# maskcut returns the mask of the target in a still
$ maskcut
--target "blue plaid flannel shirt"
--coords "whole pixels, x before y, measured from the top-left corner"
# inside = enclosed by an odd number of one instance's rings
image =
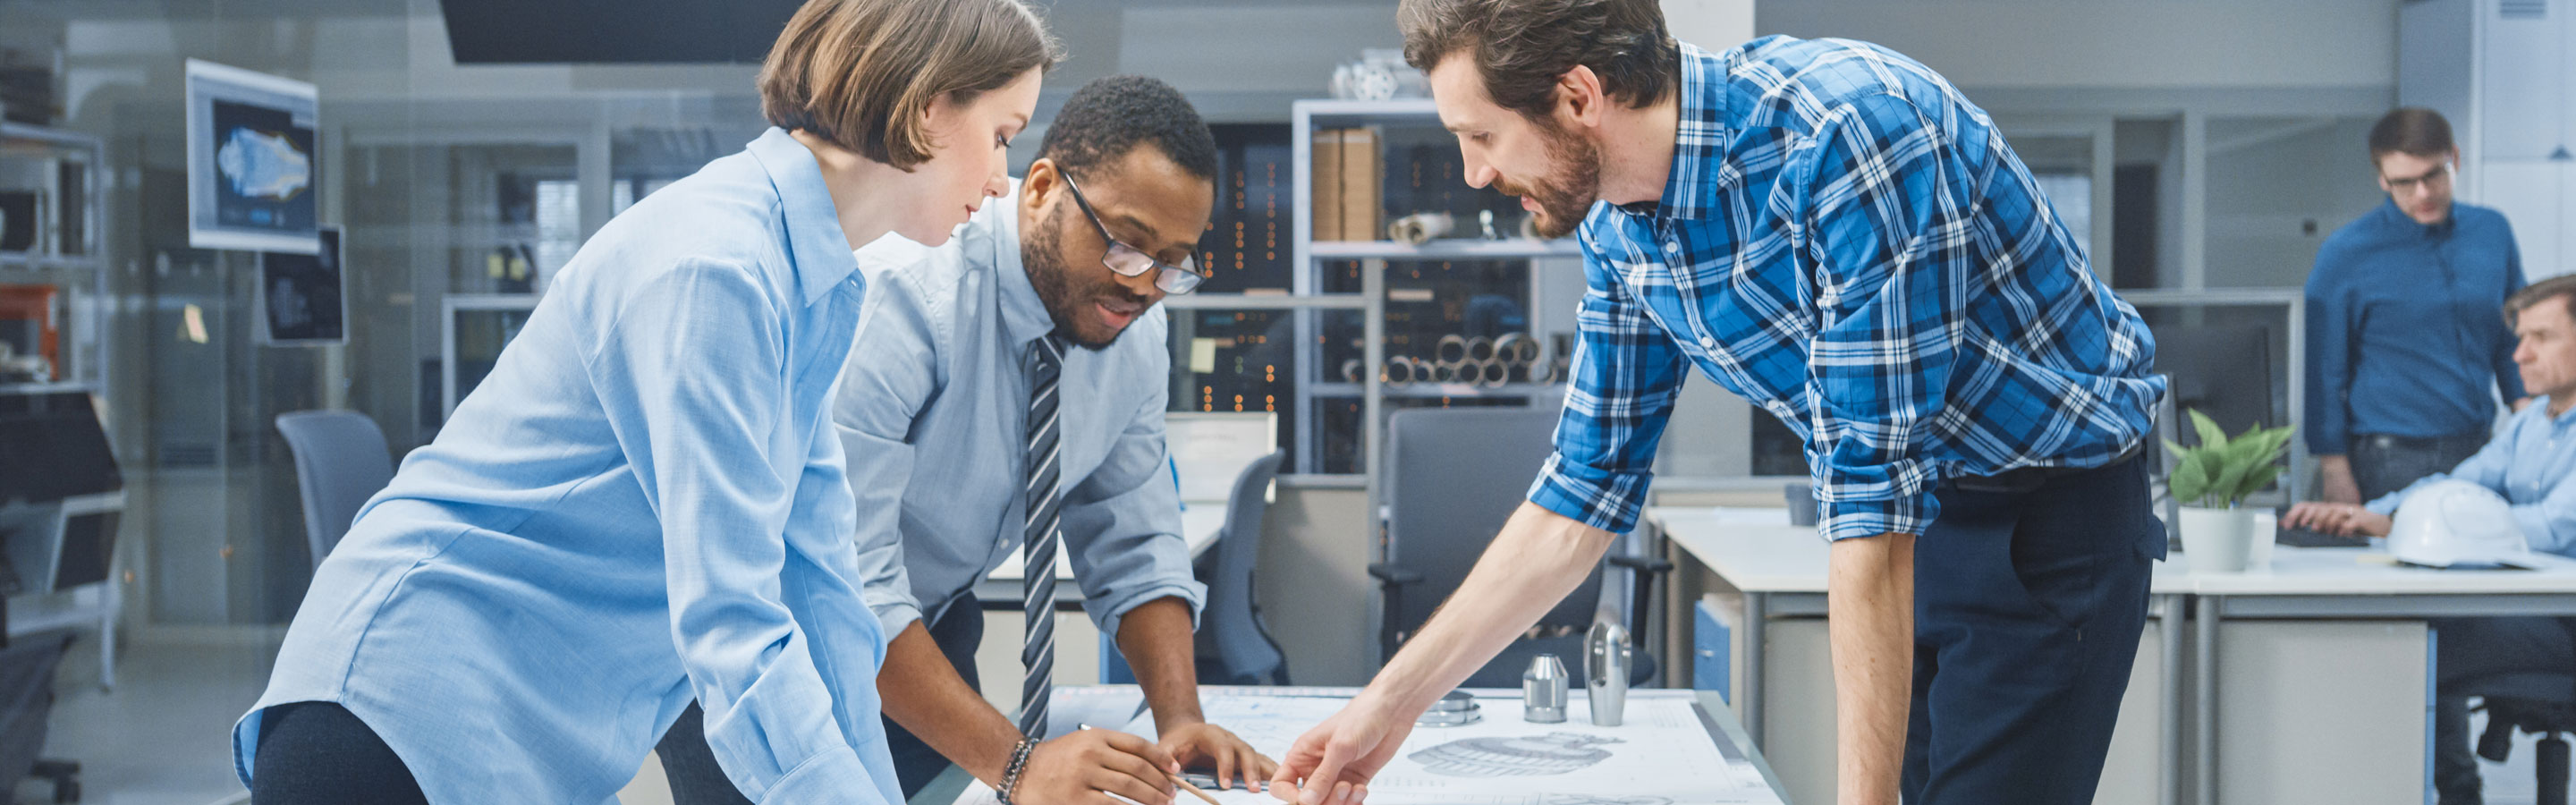
[[[1531,502],[1611,532],[1631,530],[1650,482],[1654,453],[1689,364],[1781,419],[1804,439],[1827,539],[1923,532],[1939,513],[1933,493],[1941,479],[2039,466],[2099,467],[2129,450],[2148,432],[2164,380],[2148,374],[2155,345],[2138,314],[2091,273],[2086,255],[1987,116],[1928,67],[1861,41],[1772,37],[1718,55],[1681,44],[1678,147],[1660,202],[1595,206],[1579,229],[1589,286],[1578,311],[1578,346],[1554,453],[1529,492]]]

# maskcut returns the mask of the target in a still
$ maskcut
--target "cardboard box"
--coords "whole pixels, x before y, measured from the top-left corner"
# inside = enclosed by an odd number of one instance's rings
[[[1313,241],[1342,241],[1342,155],[1344,147],[1344,132],[1340,129],[1321,129],[1313,133],[1310,172],[1312,209],[1310,213]]]
[[[1343,237],[1352,240],[1384,240],[1382,177],[1384,173],[1384,159],[1379,138],[1375,130],[1356,128],[1345,131],[1341,160],[1343,176],[1341,190],[1343,215],[1340,230]]]

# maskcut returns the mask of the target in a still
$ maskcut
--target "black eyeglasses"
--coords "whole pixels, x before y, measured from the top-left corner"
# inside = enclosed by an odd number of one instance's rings
[[[1059,172],[1080,208],[1093,224],[1108,247],[1102,259],[1103,264],[1118,275],[1129,277],[1143,276],[1149,270],[1159,269],[1154,285],[1166,294],[1189,294],[1204,278],[1194,270],[1194,258],[1184,258],[1178,266],[1163,263],[1144,251],[1119,240],[1109,232],[1069,174]]]

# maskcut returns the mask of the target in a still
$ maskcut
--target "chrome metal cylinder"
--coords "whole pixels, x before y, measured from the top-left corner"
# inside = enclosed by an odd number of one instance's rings
[[[1569,681],[1566,668],[1553,653],[1542,653],[1535,656],[1523,676],[1524,720],[1534,723],[1561,723],[1565,721]]]

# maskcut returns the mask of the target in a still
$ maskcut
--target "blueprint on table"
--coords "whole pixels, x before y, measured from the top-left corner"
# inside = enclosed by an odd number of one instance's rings
[[[1597,727],[1590,724],[1588,704],[1579,691],[1569,700],[1567,721],[1550,725],[1524,722],[1518,696],[1478,696],[1483,720],[1467,726],[1414,728],[1395,758],[1370,782],[1369,805],[1700,805],[1704,803],[1781,804],[1742,750],[1702,720],[1690,691],[1631,691],[1621,727]],[[1235,732],[1264,754],[1279,758],[1298,735],[1339,710],[1347,696],[1248,695],[1216,689],[1203,694],[1202,705],[1207,721]],[[1236,790],[1211,792],[1226,805],[1279,805],[1269,794]],[[962,805],[993,805],[991,790],[975,783],[957,800]],[[1123,731],[1150,737],[1155,733],[1149,713],[1126,724]]]

